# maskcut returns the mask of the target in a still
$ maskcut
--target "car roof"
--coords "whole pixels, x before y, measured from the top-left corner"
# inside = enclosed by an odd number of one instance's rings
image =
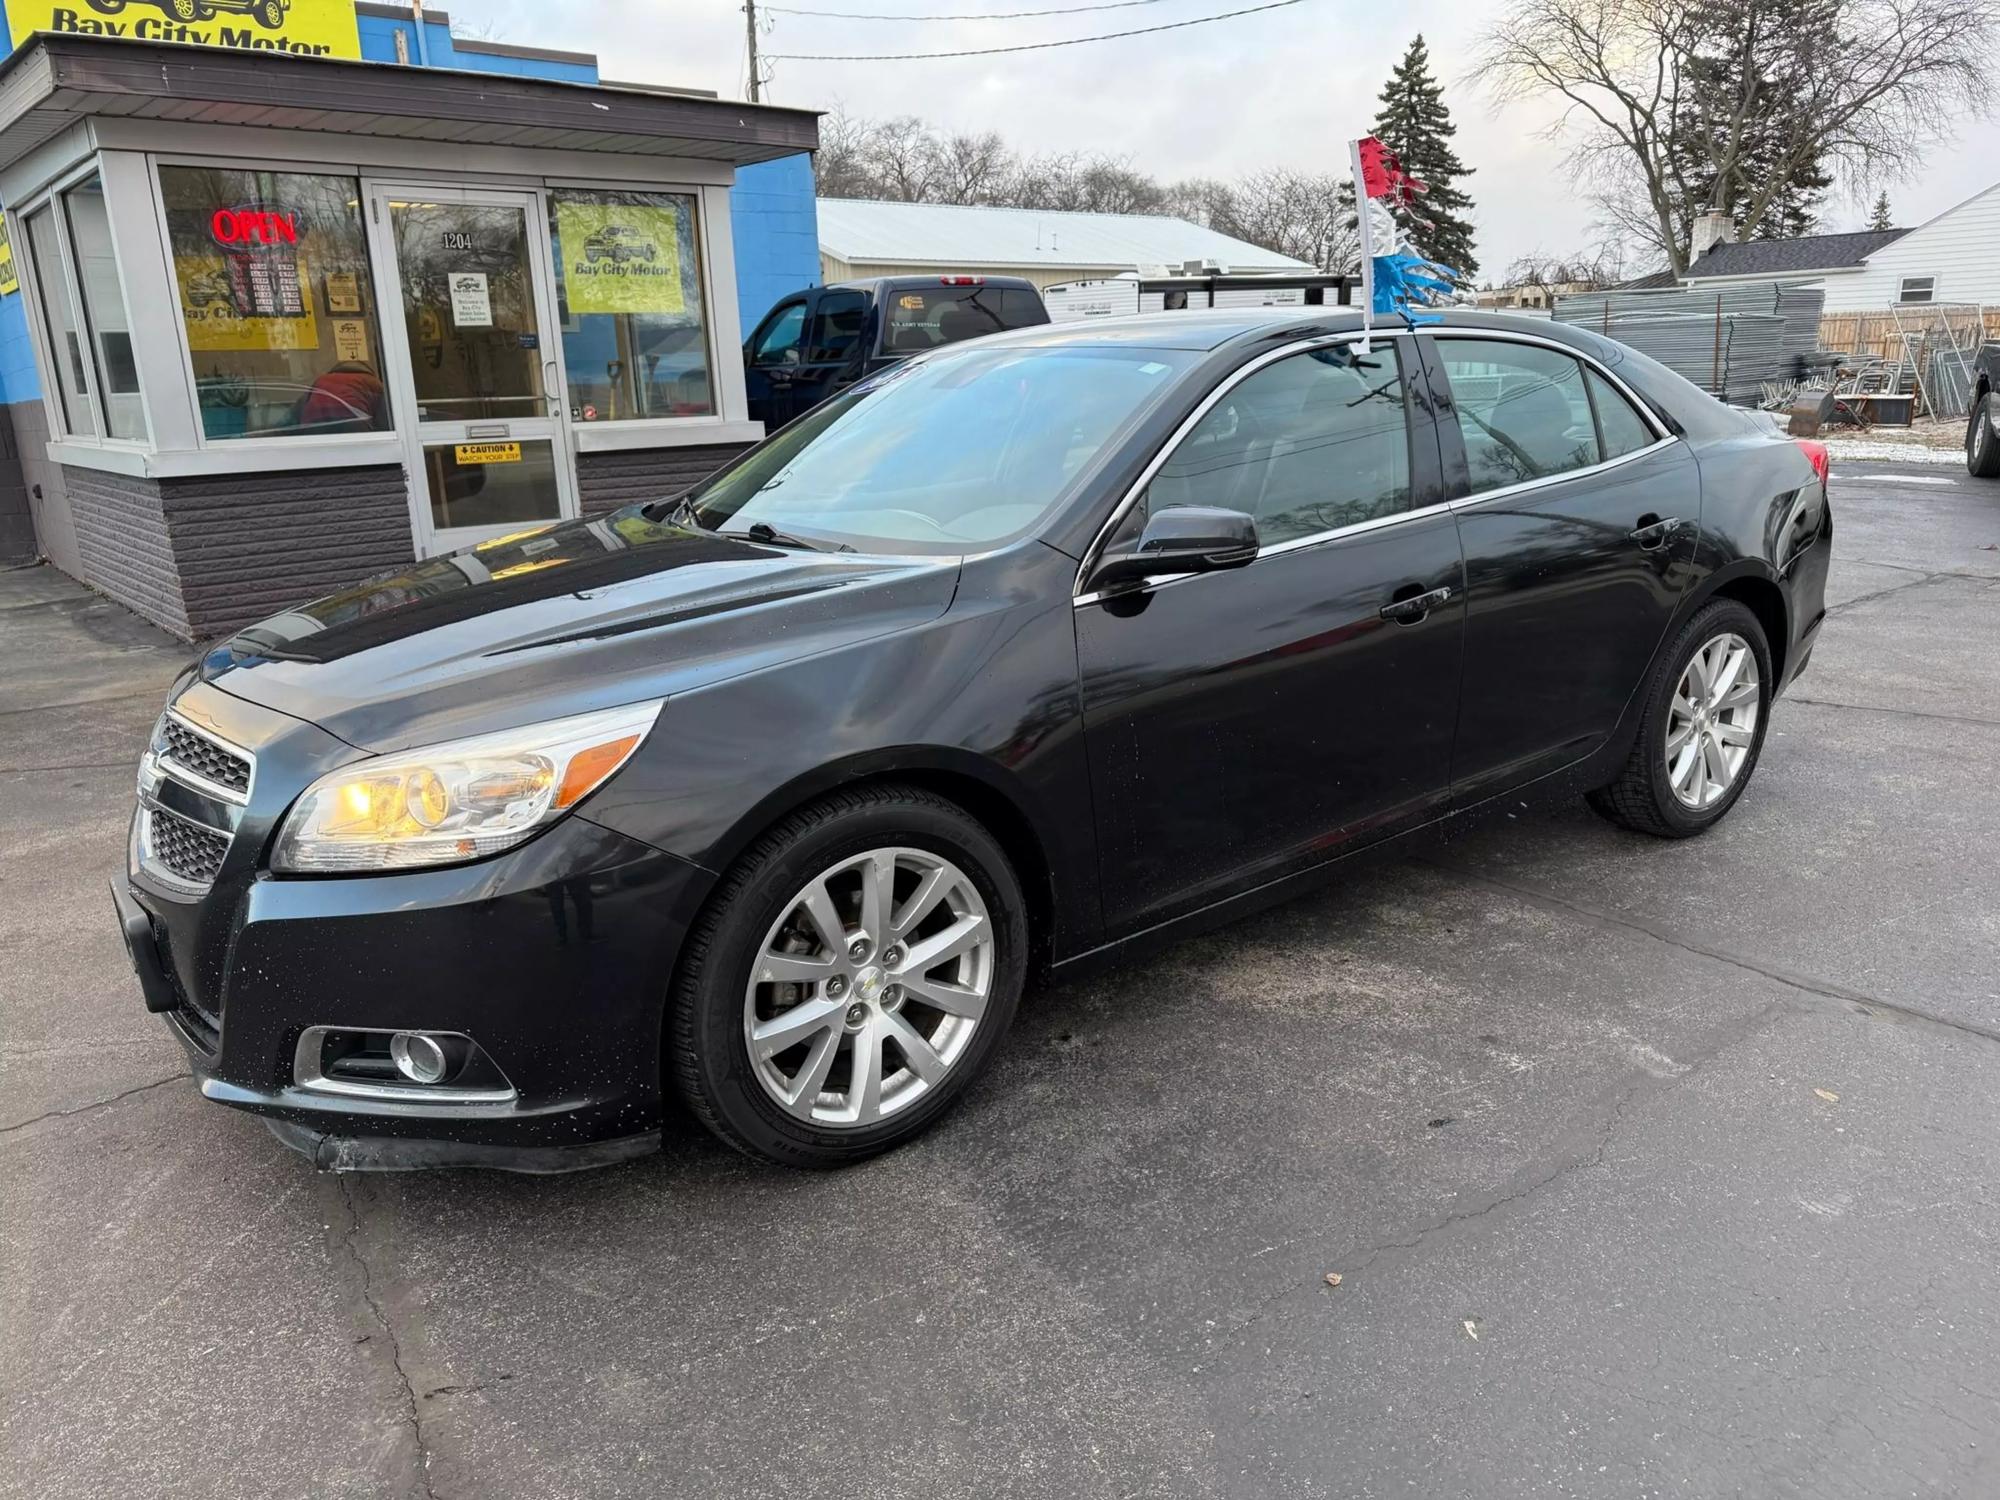
[[[955,278],[962,280],[971,273],[942,273],[895,275],[852,279],[826,284],[826,290],[870,290],[896,286],[940,286]],[[1037,290],[1034,283],[1022,277],[977,275],[970,278],[977,283],[1001,287]]]
[[[1272,343],[1361,330],[1362,320],[1359,308],[1338,306],[1212,309],[1144,313],[1055,323],[988,335],[978,341],[983,348],[1002,343],[1033,346],[1119,345],[1208,352],[1232,343]],[[1546,320],[1452,308],[1425,315],[1443,326],[1531,333],[1569,344],[1580,344],[1565,327]],[[1409,326],[1399,314],[1377,318],[1374,326],[1385,331],[1399,331]]]

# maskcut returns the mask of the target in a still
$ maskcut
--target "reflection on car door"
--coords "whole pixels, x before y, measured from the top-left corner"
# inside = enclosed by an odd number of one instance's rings
[[[1697,466],[1685,443],[1665,439],[1617,386],[1591,365],[1545,343],[1439,331],[1424,341],[1440,406],[1439,434],[1466,557],[1468,595],[1465,684],[1452,773],[1455,801],[1466,803],[1575,761],[1603,743],[1637,689],[1690,578],[1702,502]]]
[[[745,345],[745,379],[748,408],[751,419],[762,421],[773,431],[795,415],[791,388],[802,360],[810,298],[799,297],[780,304],[768,314]]]
[[[1346,343],[1285,355],[1228,386],[1164,458],[1113,539],[1142,528],[1146,513],[1178,505],[1225,506],[1255,515],[1263,551],[1247,568],[1160,582],[1140,591],[1078,601],[1076,624],[1107,924],[1114,936],[1305,867],[1425,818],[1446,800],[1462,646],[1462,563],[1455,527],[1441,491],[1434,422],[1412,403],[1401,339],[1388,339],[1364,357]],[[1399,608],[1397,600],[1430,594],[1430,606]]]

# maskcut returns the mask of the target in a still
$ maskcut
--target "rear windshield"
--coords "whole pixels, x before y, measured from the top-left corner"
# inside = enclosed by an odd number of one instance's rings
[[[975,285],[906,288],[886,292],[882,349],[884,353],[910,354],[1008,329],[1039,325],[1049,320],[1038,294],[1024,288]]]

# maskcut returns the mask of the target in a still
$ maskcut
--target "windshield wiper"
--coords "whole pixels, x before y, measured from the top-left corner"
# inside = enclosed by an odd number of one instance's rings
[[[770,545],[818,551],[825,550],[821,544],[783,533],[765,522],[759,521],[751,524],[743,534],[755,541]]]

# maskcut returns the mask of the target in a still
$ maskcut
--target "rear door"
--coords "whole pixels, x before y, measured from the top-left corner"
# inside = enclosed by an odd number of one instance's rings
[[[1440,413],[1440,437],[1467,567],[1465,682],[1453,755],[1454,800],[1470,802],[1575,762],[1604,743],[1637,690],[1691,577],[1702,504],[1698,470],[1691,453],[1595,364],[1550,341],[1495,332],[1439,330],[1423,339]]]
[[[1256,561],[1238,570],[1161,580],[1142,590],[1077,599],[1076,627],[1106,916],[1115,934],[1142,927],[1356,848],[1437,813],[1446,799],[1460,673],[1463,578],[1457,532],[1439,481],[1434,423],[1410,397],[1413,352],[1407,338],[1378,339],[1367,356],[1345,342],[1282,355],[1235,377],[1157,461],[1143,491],[1107,540],[1138,532],[1150,511],[1184,505],[1222,506],[1255,515],[1262,548]]]

